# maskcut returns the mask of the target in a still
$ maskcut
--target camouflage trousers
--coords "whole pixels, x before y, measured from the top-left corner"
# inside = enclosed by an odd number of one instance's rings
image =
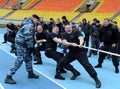
[[[31,50],[28,49],[22,46],[16,45],[17,58],[16,59],[14,64],[8,73],[8,75],[14,75],[15,73],[20,67],[23,63],[24,61],[25,63],[25,64],[27,72],[33,71],[32,62]]]

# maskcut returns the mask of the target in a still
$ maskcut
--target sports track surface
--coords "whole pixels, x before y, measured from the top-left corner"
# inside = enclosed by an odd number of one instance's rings
[[[13,64],[16,58],[16,57],[14,54],[10,53],[10,43],[5,44],[7,45],[0,44],[0,89],[96,89],[95,86],[94,80],[91,78],[90,77],[84,69],[78,62],[79,61],[75,61],[71,63],[77,70],[81,72],[81,75],[75,80],[70,80],[70,78],[72,75],[72,73],[68,71],[67,72],[66,74],[61,74],[67,79],[65,80],[58,80],[54,79],[55,72],[55,68],[56,64],[52,59],[48,58],[44,55],[44,52],[42,52],[42,55],[43,65],[33,65],[34,69],[34,72],[39,75],[40,75],[40,78],[38,79],[28,79],[27,77],[27,73],[25,67],[25,65],[23,64],[13,77],[17,82],[17,84],[13,85],[3,83],[7,73]],[[100,79],[102,83],[102,87],[99,89],[120,89],[120,74],[115,74],[114,72],[114,68],[112,64],[111,60],[105,60],[103,64],[103,68],[101,69],[95,69],[97,72]],[[98,56],[94,56],[93,54],[93,56],[89,58],[90,63],[94,66],[98,63],[97,62]],[[3,42],[3,36],[6,31],[5,29],[0,29],[0,43]],[[62,50],[58,48],[58,51],[60,51]]]

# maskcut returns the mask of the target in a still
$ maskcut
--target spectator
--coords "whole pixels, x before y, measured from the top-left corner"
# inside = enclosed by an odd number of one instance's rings
[[[100,22],[101,21],[97,20],[95,25],[93,25],[90,31],[91,31],[91,47],[97,49],[99,49],[100,43],[100,26],[101,28]],[[94,51],[90,50],[88,58],[89,57],[91,57],[91,54],[94,53],[94,55],[97,55],[97,51]]]

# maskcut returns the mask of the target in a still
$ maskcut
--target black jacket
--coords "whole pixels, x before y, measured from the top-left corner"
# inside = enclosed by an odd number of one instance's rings
[[[118,41],[118,29],[116,27],[111,24],[110,23],[107,27],[103,26],[100,28],[100,41],[103,42],[105,43],[103,44],[107,44],[112,45],[110,44],[116,43],[117,45]]]
[[[86,24],[82,24],[81,26],[82,30],[85,34],[86,36],[90,34],[90,26],[87,22]]]
[[[100,26],[101,28],[100,24],[99,26],[94,25],[90,30],[91,34],[91,37],[95,39],[100,39]]]

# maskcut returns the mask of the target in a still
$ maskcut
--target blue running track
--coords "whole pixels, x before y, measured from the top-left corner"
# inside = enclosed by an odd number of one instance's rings
[[[55,68],[56,64],[52,59],[47,58],[44,54],[44,52],[42,52],[42,55],[43,65],[34,65],[34,70],[36,74],[40,75],[40,78],[38,79],[28,79],[27,77],[27,73],[25,67],[25,65],[23,64],[13,77],[17,82],[17,84],[13,85],[8,84],[4,83],[4,79],[5,79],[7,73],[13,64],[15,60],[16,56],[15,55],[10,53],[10,43],[8,43],[5,45],[0,44],[0,85],[0,89],[96,89],[95,86],[94,80],[91,78],[90,77],[81,65],[76,61],[75,61],[72,63],[71,63],[77,70],[81,72],[81,75],[75,80],[70,80],[70,78],[72,75],[72,73],[68,71],[66,72],[68,73],[62,75],[67,79],[65,80],[58,80],[54,79],[55,72]],[[105,60],[103,64],[103,68],[101,69],[96,69],[97,73],[98,73],[98,77],[99,77],[102,83],[102,87],[99,89],[120,89],[120,74],[115,74],[114,72],[114,68],[111,61],[109,60]],[[90,63],[94,66],[98,63],[97,62],[98,56],[93,56],[89,58]],[[3,36],[6,31],[5,29],[0,29],[0,43],[3,41]],[[58,49],[58,50],[62,51],[59,49]]]

